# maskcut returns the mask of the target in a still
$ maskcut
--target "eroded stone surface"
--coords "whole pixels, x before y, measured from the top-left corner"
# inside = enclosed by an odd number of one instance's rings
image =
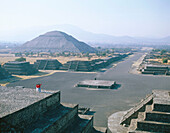
[[[32,89],[20,87],[6,87],[0,86],[0,117],[2,117],[6,115],[10,114],[28,106],[29,105],[35,103],[35,102],[45,98],[58,91],[49,91],[47,92],[43,91],[40,93],[35,91],[37,90],[33,89]]]

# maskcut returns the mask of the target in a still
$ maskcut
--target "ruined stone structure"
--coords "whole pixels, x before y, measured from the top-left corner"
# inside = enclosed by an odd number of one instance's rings
[[[154,65],[147,65],[142,69],[141,70],[142,75],[143,74],[147,74],[160,75],[170,75],[170,68],[168,66]]]
[[[11,74],[22,75],[28,75],[33,74],[37,72],[37,69],[34,68],[33,65],[32,65],[28,62],[22,62],[13,61],[5,63],[3,67],[4,67],[6,71],[7,71]]]
[[[62,65],[64,66],[60,67],[61,70],[65,70],[78,71],[92,71],[93,69],[91,65],[91,62],[89,61],[80,61],[77,60],[73,61],[69,61],[66,63]]]
[[[115,88],[116,84],[116,82],[114,81],[100,80],[86,80],[84,81],[80,81],[76,86],[76,87],[80,87],[93,88],[110,89],[111,89]]]
[[[0,80],[3,79],[9,78],[11,76],[5,69],[1,67],[1,64],[0,66]]]
[[[80,71],[94,71],[99,69],[104,68],[108,66],[114,62],[122,59],[123,58],[127,57],[127,56],[131,54],[122,54],[124,55],[119,55],[112,57],[108,57],[104,59],[97,59],[90,61],[78,61],[80,60],[68,61],[67,63],[63,64],[63,66],[59,68],[62,70]]]
[[[108,124],[109,130],[112,132],[119,132],[126,133],[124,132],[135,133],[142,132],[146,133],[151,132],[164,133],[168,133],[170,130],[170,91],[166,90],[165,91],[159,90],[154,90],[151,95],[149,95],[138,104],[131,109],[126,112],[119,112],[114,114],[109,117]]]
[[[25,88],[21,86],[15,87],[11,87],[9,88],[0,86],[0,92],[1,90],[0,97],[0,132],[7,132],[22,133],[20,132],[28,133],[32,132],[39,133],[71,133],[69,132],[76,133],[89,133],[97,131],[93,128],[93,116],[89,115],[79,115],[78,112],[78,105],[76,104],[68,104],[60,103],[60,92],[58,91],[48,91],[37,92],[33,89]],[[106,130],[105,128],[104,131]]]
[[[39,70],[55,70],[59,69],[60,65],[61,66],[63,65],[56,59],[45,59],[41,60],[37,60],[34,64],[36,69],[37,68]]]

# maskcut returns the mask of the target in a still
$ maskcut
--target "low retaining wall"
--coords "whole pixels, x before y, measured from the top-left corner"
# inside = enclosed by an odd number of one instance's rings
[[[48,110],[48,108],[53,108],[57,107],[60,103],[60,92],[56,92],[58,93],[55,93],[37,102],[36,102],[33,104],[13,113],[1,118],[0,120],[6,121],[9,124],[13,126],[16,126],[21,128],[22,131],[22,128],[33,122],[37,120],[42,113]]]

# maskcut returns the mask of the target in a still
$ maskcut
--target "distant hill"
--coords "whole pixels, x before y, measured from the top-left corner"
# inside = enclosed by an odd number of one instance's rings
[[[64,51],[70,52],[74,52],[78,53],[83,52],[87,53],[87,52],[91,53],[97,51],[92,47],[83,42],[78,41],[78,40],[71,36],[63,32],[59,31],[51,31],[39,36],[32,40],[25,43],[21,46],[16,48],[15,51],[24,51],[41,52],[49,52],[47,51],[56,52],[66,52]]]
[[[47,28],[53,29],[57,29],[66,32],[87,43],[92,44],[90,45],[96,44],[101,46],[109,44],[110,45],[121,44],[125,45],[127,44],[146,45],[170,45],[170,36],[169,36],[162,38],[156,38],[144,37],[140,37],[122,36],[116,36],[105,34],[95,33],[87,31],[75,26],[66,24],[64,25],[57,25],[49,27]]]
[[[5,39],[7,41],[13,41],[11,40],[18,41],[24,41],[30,40],[34,37],[47,32],[48,31],[56,31],[54,30],[62,31],[69,34],[73,36],[79,40],[89,44],[92,46],[98,46],[96,45],[103,46],[104,46],[108,44],[111,45],[117,45],[121,44],[126,45],[126,44],[147,45],[165,45],[169,44],[170,46],[170,36],[166,35],[168,36],[163,38],[158,38],[140,37],[122,36],[116,36],[104,34],[95,33],[84,30],[76,26],[67,24],[62,24],[64,25],[43,26],[40,26],[32,27],[25,29],[11,32],[6,36],[2,34],[0,37],[1,38]]]

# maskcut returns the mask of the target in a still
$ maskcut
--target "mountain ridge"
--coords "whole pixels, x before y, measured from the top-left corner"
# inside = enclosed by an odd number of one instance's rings
[[[160,38],[156,38],[140,37],[122,36],[116,36],[104,34],[90,32],[82,29],[76,26],[66,24],[62,25],[64,24],[60,25],[34,27],[18,32],[18,34],[11,33],[12,35],[13,36],[7,38],[16,38],[20,39],[23,38],[23,40],[30,40],[34,37],[39,35],[40,34],[48,32],[46,31],[50,31],[57,30],[62,31],[72,35],[73,36],[77,38],[77,39],[90,44],[97,43],[101,45],[108,44],[113,44],[111,45],[118,44],[130,44],[155,45],[165,45],[170,44],[170,36],[168,36]],[[18,40],[16,41],[20,41],[22,40]],[[2,36],[1,38],[3,38]],[[25,32],[26,31],[28,32]]]

